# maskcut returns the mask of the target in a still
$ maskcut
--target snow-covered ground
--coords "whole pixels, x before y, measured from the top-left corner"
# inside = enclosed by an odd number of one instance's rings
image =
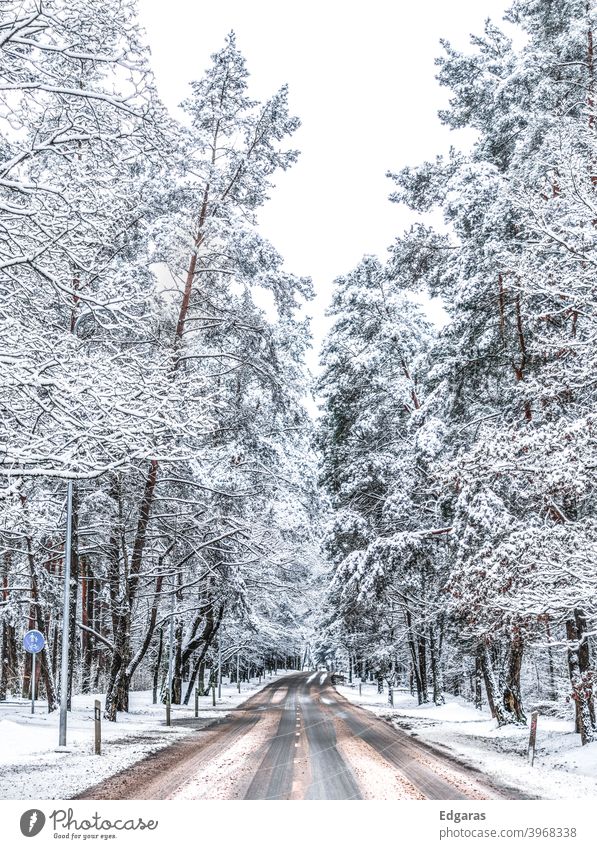
[[[549,799],[570,799],[582,797],[597,797],[597,742],[582,747],[579,735],[574,733],[574,721],[539,715],[538,722],[535,762],[532,768],[527,759],[529,728],[507,727],[500,729],[487,711],[479,711],[462,698],[446,695],[446,704],[439,707],[430,704],[419,706],[410,693],[399,690],[394,692],[394,708],[388,705],[387,691],[378,695],[376,684],[363,684],[361,697],[357,685],[337,686],[338,691],[353,703],[361,706],[390,721],[398,728],[469,766],[476,768],[505,785],[515,787],[532,796]]]
[[[68,714],[67,733],[67,751],[57,751],[59,711],[48,714],[45,702],[37,702],[35,715],[30,714],[30,700],[12,699],[0,703],[0,799],[67,799],[139,760],[148,754],[166,746],[227,713],[275,679],[267,677],[260,685],[256,679],[243,683],[239,695],[236,684],[223,683],[221,700],[213,708],[211,696],[199,698],[199,719],[194,720],[194,701],[187,706],[172,705],[172,727],[165,726],[165,705],[152,703],[152,691],[131,692],[129,713],[119,713],[117,723],[102,721],[102,755],[93,755],[94,737],[94,700],[99,698],[104,705],[104,694],[75,695],[73,699],[73,710]]]

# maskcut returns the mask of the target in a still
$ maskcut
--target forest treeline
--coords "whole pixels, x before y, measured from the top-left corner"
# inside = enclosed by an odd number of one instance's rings
[[[298,160],[290,139],[298,127],[284,86],[263,102],[250,99],[247,67],[232,34],[191,86],[178,120],[168,113],[157,94],[133,0],[108,0],[90,14],[89,0],[5,0],[0,17],[0,614],[2,641],[0,700],[31,693],[31,659],[21,646],[24,632],[36,627],[48,640],[37,667],[38,691],[54,711],[60,692],[103,692],[108,720],[127,708],[131,689],[151,689],[163,699],[172,655],[172,701],[187,703],[195,686],[207,690],[221,659],[233,675],[317,662],[376,679],[381,687],[409,686],[420,701],[441,704],[447,691],[489,706],[499,724],[525,723],[529,707],[573,713],[583,743],[595,740],[594,661],[597,608],[596,296],[597,168],[594,36],[597,12],[583,0],[513,2],[503,31],[490,22],[463,54],[444,41],[437,79],[450,93],[442,121],[473,132],[473,145],[390,175],[395,203],[407,204],[415,224],[391,245],[386,263],[370,256],[336,281],[316,391],[323,412],[314,427],[304,404],[312,385],[303,361],[311,339],[304,308],[312,296],[312,281],[287,272],[280,255],[258,230],[257,214],[279,174]],[[70,611],[62,620],[68,491],[72,491]],[[440,299],[448,318],[441,330],[430,323],[420,293]],[[68,677],[60,681],[63,625],[69,632]]]
[[[301,308],[311,297],[311,281],[284,271],[282,258],[256,228],[256,213],[269,194],[274,173],[291,167],[298,155],[288,142],[300,121],[290,113],[285,86],[262,103],[249,98],[247,67],[231,33],[205,73],[192,83],[179,121],[170,116],[158,98],[133,0],[110,0],[92,7],[88,0],[6,0],[0,12],[0,540],[2,654],[0,699],[31,692],[31,656],[22,651],[23,632],[35,628],[45,634],[37,691],[55,710],[58,692],[105,692],[105,714],[110,721],[127,708],[130,688],[165,688],[172,630],[173,702],[187,701],[197,682],[203,689],[216,674],[217,658],[246,675],[287,661],[300,666],[309,601],[303,589],[316,557],[317,518],[304,354],[311,336]],[[72,483],[68,681],[59,681],[68,480]]]
[[[449,90],[449,105],[439,116],[448,127],[474,130],[473,146],[389,175],[396,186],[391,200],[408,205],[417,222],[391,246],[387,264],[367,256],[350,274],[337,279],[331,311],[334,322],[325,345],[319,390],[325,406],[317,437],[322,456],[321,479],[333,508],[324,543],[333,570],[318,651],[383,684],[410,686],[421,702],[442,702],[446,690],[489,705],[499,724],[525,723],[526,699],[547,712],[567,707],[584,744],[596,739],[593,660],[597,619],[596,517],[597,146],[595,104],[595,38],[597,10],[584,0],[515,0],[506,17],[505,32],[490,22],[465,53],[444,42],[438,65],[438,81]],[[414,297],[421,291],[441,299],[449,319],[440,331],[430,325]]]

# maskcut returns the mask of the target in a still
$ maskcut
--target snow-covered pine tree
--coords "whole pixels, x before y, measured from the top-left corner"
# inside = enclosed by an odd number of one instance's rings
[[[248,616],[248,576],[257,563],[272,564],[285,557],[280,550],[270,561],[265,542],[271,531],[258,519],[288,483],[288,458],[302,455],[291,446],[302,444],[309,427],[301,398],[305,388],[303,353],[309,337],[306,326],[295,315],[301,303],[310,296],[310,281],[283,272],[281,258],[255,229],[255,212],[266,200],[273,173],[294,163],[297,151],[283,149],[284,139],[298,127],[297,119],[289,115],[285,87],[263,104],[248,99],[246,65],[231,34],[200,81],[192,84],[192,96],[182,104],[192,123],[183,138],[178,179],[162,192],[162,214],[153,222],[153,259],[163,277],[174,282],[174,292],[167,295],[161,336],[165,350],[170,350],[169,378],[187,411],[207,404],[209,424],[183,440],[187,458],[164,467],[155,458],[145,473],[143,496],[137,509],[142,534],[135,534],[133,546],[139,553],[140,574],[152,571],[152,551],[146,546],[147,527],[170,526],[162,535],[162,555],[167,554],[177,585],[186,582],[178,564],[185,563],[197,595],[189,628],[177,628],[176,701],[182,697],[178,684],[189,663],[195,675],[228,612]],[[108,691],[106,715],[113,720],[118,709],[124,709],[131,678],[150,642],[151,632],[141,645],[142,653],[131,654],[130,612],[120,626]],[[269,298],[269,316],[255,304],[255,291]],[[159,520],[151,519],[156,499],[161,505]],[[174,614],[186,596],[178,591]],[[195,504],[194,510],[180,508],[180,504]],[[300,479],[293,471],[291,489]],[[309,475],[302,482],[309,491]]]
[[[480,135],[469,156],[458,155],[397,174],[398,198],[421,211],[440,205],[453,235],[450,251],[433,235],[413,253],[411,268],[427,263],[426,274],[449,307],[452,319],[441,340],[443,349],[436,371],[435,393],[444,397],[445,420],[450,428],[453,463],[446,465],[446,480],[454,482],[456,529],[450,586],[470,628],[475,609],[488,631],[478,644],[482,657],[507,634],[510,644],[505,664],[503,703],[511,717],[523,719],[519,702],[521,655],[526,641],[545,641],[545,624],[566,630],[572,694],[577,706],[577,725],[584,743],[595,735],[586,611],[591,608],[592,579],[574,558],[573,551],[589,537],[595,510],[587,475],[592,463],[589,442],[577,437],[594,408],[593,388],[584,377],[593,367],[586,340],[592,333],[593,311],[586,298],[595,216],[590,212],[594,190],[593,41],[594,11],[590,5],[574,2],[562,4],[514,3],[508,18],[524,28],[528,40],[517,52],[499,29],[488,23],[484,37],[474,39],[475,53],[463,56],[446,44],[446,55],[440,62],[440,81],[452,90],[451,103],[442,118],[453,127],[473,126]],[[562,587],[573,576],[574,602]]]
[[[297,311],[310,293],[310,282],[284,272],[279,254],[254,230],[253,212],[265,199],[273,172],[297,158],[281,144],[298,123],[288,115],[285,89],[262,105],[247,100],[244,63],[231,38],[188,102],[194,126],[184,129],[170,119],[156,98],[133,2],[108,2],[92,16],[87,2],[52,0],[8,4],[1,26],[2,174],[0,315],[4,333],[0,395],[3,429],[2,615],[3,655],[0,696],[29,680],[18,643],[25,623],[45,631],[49,642],[40,667],[50,708],[55,706],[64,541],[64,479],[76,477],[70,626],[71,646],[69,688],[96,689],[108,684],[107,716],[127,706],[132,678],[146,682],[150,663],[157,683],[163,671],[164,627],[174,616],[174,697],[181,698],[181,683],[208,661],[222,620],[248,645],[247,659],[274,655],[295,637],[296,610],[306,605],[298,590],[313,562],[313,480],[308,421],[303,404],[307,381],[303,358],[310,334]],[[279,628],[265,628],[266,613],[280,620]]]
[[[139,378],[148,372],[146,351],[148,324],[140,332],[139,323],[149,312],[151,283],[142,236],[147,210],[144,198],[147,181],[169,145],[169,122],[155,97],[131,3],[107,3],[90,19],[87,4],[50,0],[46,3],[6,3],[0,58],[2,110],[2,224],[0,316],[4,341],[0,372],[3,419],[2,473],[8,484],[6,504],[20,503],[28,518],[4,527],[13,547],[23,533],[31,569],[32,596],[39,615],[46,616],[46,628],[57,634],[48,599],[36,592],[38,569],[57,569],[55,549],[63,547],[62,492],[45,484],[51,479],[90,480],[106,470],[124,466],[162,431],[153,414],[168,386]],[[70,635],[74,647],[78,562],[75,535]],[[54,706],[45,656],[42,660],[50,709]],[[48,522],[47,496],[57,500],[52,521]]]
[[[321,481],[329,493],[333,510],[326,546],[334,570],[329,593],[328,628],[343,648],[354,655],[358,666],[365,658],[376,667],[377,679],[394,683],[398,671],[410,670],[421,702],[428,700],[428,678],[433,681],[433,698],[438,704],[443,701],[441,673],[442,616],[438,617],[435,596],[440,586],[442,556],[437,540],[444,535],[435,523],[437,515],[428,479],[428,463],[439,447],[436,419],[427,417],[422,400],[419,374],[432,333],[418,306],[403,293],[403,282],[373,257],[366,257],[352,273],[337,280],[331,310],[335,321],[323,350],[324,371],[318,387],[325,405],[318,436],[322,459]]]

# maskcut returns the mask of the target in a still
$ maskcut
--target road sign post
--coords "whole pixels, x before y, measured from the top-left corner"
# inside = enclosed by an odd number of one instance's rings
[[[36,654],[32,654],[32,660],[31,683],[31,713],[34,714],[35,710],[35,697],[36,675]]]
[[[35,710],[36,665],[36,657],[37,653],[41,652],[45,646],[45,639],[43,635],[40,631],[34,629],[29,631],[24,635],[23,642],[23,646],[25,650],[32,655],[31,688],[31,713],[34,714]]]

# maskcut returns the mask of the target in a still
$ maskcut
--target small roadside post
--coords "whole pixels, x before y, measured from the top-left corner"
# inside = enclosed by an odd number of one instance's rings
[[[531,766],[535,765],[534,764],[537,728],[538,712],[534,711],[531,715],[531,720],[529,741],[528,752],[528,759]]]
[[[359,681],[359,696],[363,695],[362,694],[362,681]]]
[[[240,652],[237,652],[237,684],[239,694],[241,692],[240,673]]]
[[[45,646],[45,639],[43,635],[40,631],[34,629],[29,631],[24,635],[23,642],[23,646],[25,650],[32,655],[31,690],[31,713],[34,714],[35,710],[35,696],[36,674],[36,654],[42,651]]]
[[[218,699],[221,699],[222,691],[222,635],[220,632],[218,643]]]
[[[212,704],[215,708],[216,704],[216,687],[215,682],[216,681],[212,682]]]
[[[195,688],[195,718],[199,717],[198,716],[199,696],[199,689],[197,685]]]
[[[101,703],[99,700],[95,700],[94,705],[94,752],[97,756],[101,754]]]

